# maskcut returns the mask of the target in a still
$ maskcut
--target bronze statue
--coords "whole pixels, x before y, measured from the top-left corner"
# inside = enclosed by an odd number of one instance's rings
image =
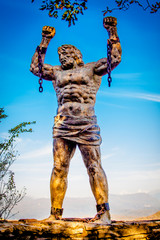
[[[52,81],[57,96],[58,104],[57,116],[55,118],[53,130],[53,134],[54,142],[53,146],[54,164],[52,172],[50,184],[51,200],[51,213],[49,220],[61,219],[63,210],[62,206],[67,187],[67,178],[70,161],[74,154],[77,144],[79,148],[85,165],[86,166],[92,191],[96,200],[97,206],[97,214],[93,221],[100,223],[111,223],[110,217],[108,199],[108,186],[106,176],[101,165],[101,159],[100,146],[101,142],[100,131],[95,114],[94,107],[96,99],[96,94],[100,86],[102,76],[107,74],[107,57],[99,60],[100,61],[84,64],[80,50],[71,45],[63,45],[58,48],[59,59],[61,64],[60,66],[53,66],[43,63],[44,61],[46,50],[50,41],[55,36],[55,30],[53,27],[45,26],[42,30],[42,40],[32,59],[30,71],[37,76],[39,75],[38,57],[40,52],[42,60],[41,77],[46,80]],[[112,17],[108,17],[104,19],[103,24],[109,34],[109,41],[111,45],[111,71],[121,62],[121,48],[116,28],[117,22],[116,18]]]

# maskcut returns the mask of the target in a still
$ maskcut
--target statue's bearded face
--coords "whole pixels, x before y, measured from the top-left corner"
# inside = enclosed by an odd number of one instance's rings
[[[82,59],[82,55],[80,51],[73,46],[71,45],[64,45],[58,49],[59,59],[63,69],[70,69],[78,65],[79,66],[85,65],[84,64]]]
[[[73,68],[75,61],[75,60],[72,55],[72,53],[68,50],[64,51],[64,52],[62,51],[59,55],[59,59],[63,69],[69,69]]]

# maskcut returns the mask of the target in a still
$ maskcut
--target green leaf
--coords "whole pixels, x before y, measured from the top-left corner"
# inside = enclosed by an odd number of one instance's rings
[[[47,9],[45,8],[47,7],[43,5],[44,6],[40,6],[42,7],[38,9],[42,10]]]
[[[0,108],[0,119],[3,119],[7,117],[6,113],[5,115],[4,112],[4,108]],[[1,121],[0,120],[0,122],[1,122]]]

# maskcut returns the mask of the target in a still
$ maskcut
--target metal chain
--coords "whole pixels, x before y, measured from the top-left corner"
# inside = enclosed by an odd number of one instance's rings
[[[110,88],[112,80],[111,73],[111,50],[112,48],[111,43],[108,39],[107,48],[107,66],[108,80],[108,85]]]
[[[43,88],[42,85],[43,81],[42,76],[42,66],[43,68],[41,53],[42,53],[39,46],[37,47],[38,57],[38,65],[39,71],[38,69],[39,83],[40,86],[39,87],[39,92],[43,92]]]

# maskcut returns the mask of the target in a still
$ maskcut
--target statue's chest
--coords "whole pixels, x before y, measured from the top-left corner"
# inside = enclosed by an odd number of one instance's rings
[[[91,80],[93,78],[93,74],[91,70],[91,69],[82,68],[78,68],[78,69],[67,70],[63,71],[57,71],[56,76],[56,86],[61,88],[67,85],[74,84],[81,85],[88,85],[88,84]]]

